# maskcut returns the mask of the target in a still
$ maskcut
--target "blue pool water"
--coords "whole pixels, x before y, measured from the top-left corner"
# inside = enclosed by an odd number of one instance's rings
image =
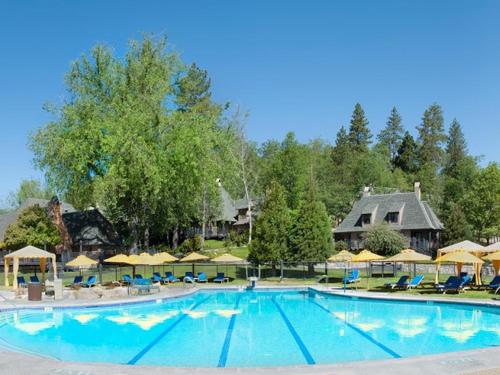
[[[34,353],[68,361],[109,362],[134,365],[161,365],[185,367],[245,367],[320,364],[404,357],[481,348],[500,345],[500,309],[467,305],[381,301],[331,296],[310,291],[201,291],[186,297],[161,302],[110,307],[67,309],[50,311],[26,310],[0,313],[0,346]]]

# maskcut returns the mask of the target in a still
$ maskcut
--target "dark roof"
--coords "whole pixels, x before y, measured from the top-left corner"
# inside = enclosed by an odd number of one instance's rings
[[[443,225],[437,217],[427,202],[419,200],[414,192],[409,193],[400,193],[373,195],[365,196],[355,203],[351,211],[342,222],[335,230],[335,233],[364,232],[368,229],[360,225],[360,218],[363,213],[373,213],[372,224],[379,224],[384,222],[388,212],[399,212],[401,216],[400,224],[390,224],[391,227],[397,230],[411,230],[428,229],[443,230]]]
[[[234,222],[237,214],[237,211],[233,200],[227,191],[221,186],[219,188],[221,200],[221,210],[220,215],[215,219],[218,221]]]
[[[72,243],[76,246],[82,241],[82,244],[88,246],[94,245],[99,246],[118,246],[122,244],[121,238],[115,230],[110,222],[102,215],[98,209],[89,210],[62,214],[62,217],[64,224],[71,238]]]
[[[0,242],[4,239],[6,230],[8,226],[16,221],[21,212],[27,208],[37,205],[41,207],[47,207],[49,200],[44,199],[32,198],[28,198],[15,210],[2,215],[0,215]],[[61,203],[62,213],[75,212],[74,207],[70,204],[63,202]]]

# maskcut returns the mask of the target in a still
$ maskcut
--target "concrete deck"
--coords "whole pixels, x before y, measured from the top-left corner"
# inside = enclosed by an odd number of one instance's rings
[[[180,368],[153,366],[133,366],[102,363],[83,363],[63,362],[54,359],[0,349],[0,374],[30,375],[43,374],[81,375],[146,374],[202,375],[225,374],[300,375],[307,374],[330,375],[334,374],[343,375],[364,374],[368,375],[381,374],[424,375],[445,374],[449,375],[460,374],[476,374],[481,375],[500,374],[500,347],[409,358],[356,362],[328,365],[298,366],[265,368]],[[236,289],[240,287],[222,286],[180,287],[163,288],[161,292],[152,295],[92,300],[72,300],[31,302],[23,300],[6,301],[0,299],[0,310],[35,308],[56,308],[83,307],[129,304],[180,297],[205,289]],[[442,297],[425,298],[394,293],[373,293],[351,290],[345,292],[341,289],[334,289],[322,286],[316,286],[312,288],[320,292],[350,297],[418,301],[431,301],[449,303],[469,303],[496,308],[500,306],[500,300],[461,299]],[[274,286],[272,289],[281,288],[311,288],[310,286],[294,286]],[[268,285],[258,289],[269,289]]]

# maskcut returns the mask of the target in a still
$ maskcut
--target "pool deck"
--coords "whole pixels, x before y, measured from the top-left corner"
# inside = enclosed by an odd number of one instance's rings
[[[132,366],[103,363],[83,363],[63,362],[54,359],[0,349],[0,374],[32,375],[39,374],[88,375],[137,374],[147,373],[151,374],[196,375],[232,374],[293,375],[313,374],[324,375],[355,375],[400,374],[405,375],[462,374],[479,375],[500,374],[500,347],[397,359],[355,362],[327,365],[299,366],[264,368],[179,368],[155,366]],[[123,298],[92,300],[71,300],[30,302],[25,300],[4,300],[0,298],[0,310],[35,308],[53,308],[92,307],[138,303],[179,297],[191,294],[199,290],[210,289],[239,289],[239,287],[225,286],[169,287],[156,294]],[[323,286],[300,285],[284,286],[264,286],[257,289],[268,289],[311,288],[319,292],[352,297],[414,301],[427,301],[470,304],[494,307],[500,307],[500,301],[442,297],[426,297],[387,293],[373,293],[351,290],[334,289]]]

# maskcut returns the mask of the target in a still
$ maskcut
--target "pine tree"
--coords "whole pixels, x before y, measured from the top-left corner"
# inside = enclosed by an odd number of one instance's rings
[[[452,204],[449,215],[445,215],[445,221],[444,223],[445,229],[443,233],[443,241],[444,245],[448,245],[465,240],[469,240],[473,238],[472,237],[470,226],[468,223],[462,207],[458,204]]]
[[[298,261],[315,262],[322,262],[326,260],[333,250],[332,233],[330,220],[325,207],[323,203],[317,199],[313,182],[311,178],[307,195],[300,205],[297,217],[292,227],[290,234],[290,248],[294,258]],[[314,263],[308,263],[308,269],[310,274],[314,274]]]
[[[220,107],[212,102],[210,89],[211,85],[211,81],[206,70],[200,69],[194,62],[189,68],[186,74],[177,80],[176,84],[177,90],[177,94],[175,100],[176,104],[181,111],[197,110],[200,111],[216,111],[220,109]]]
[[[288,236],[291,222],[290,213],[286,201],[284,188],[277,182],[272,181],[266,192],[266,196],[260,213],[256,221],[255,226],[254,236],[250,247],[249,260],[259,263],[264,262],[272,262],[274,269],[276,263],[280,260],[288,258]]]
[[[402,143],[404,132],[402,124],[402,119],[395,106],[393,108],[390,115],[387,121],[386,126],[379,134],[378,137],[379,143],[384,146],[389,150],[389,155],[391,162],[393,165],[399,149]]]
[[[455,118],[450,126],[448,139],[446,149],[446,160],[444,170],[444,174],[450,177],[459,178],[461,174],[464,161],[467,155],[467,146],[465,138],[462,131],[460,124]]]
[[[419,161],[421,166],[430,165],[437,169],[441,165],[443,152],[442,145],[446,140],[446,136],[444,132],[444,121],[441,107],[437,104],[432,104],[423,114],[421,126],[416,126],[419,134]]]
[[[364,111],[359,103],[356,103],[351,119],[349,133],[349,142],[353,149],[360,152],[364,152],[368,151],[368,147],[371,142],[371,134],[368,125],[369,123],[365,116]]]
[[[406,132],[404,136],[401,144],[398,149],[397,154],[394,160],[394,165],[399,168],[406,173],[415,173],[418,169],[418,153],[417,145],[414,139],[409,132]]]

